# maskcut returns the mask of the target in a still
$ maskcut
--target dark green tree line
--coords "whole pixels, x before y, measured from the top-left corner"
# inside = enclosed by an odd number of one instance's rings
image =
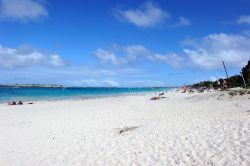
[[[241,75],[236,75],[232,76],[225,80],[227,81],[229,87],[244,87],[244,83],[242,78]],[[210,88],[211,86],[216,87],[220,86],[218,85],[218,81],[223,82],[223,79],[220,78],[219,80],[215,81],[203,81],[192,85],[192,87],[196,87],[194,88],[201,87],[205,87]],[[241,71],[246,83],[248,88],[250,88],[250,60],[249,60],[246,66],[242,68],[242,70]]]

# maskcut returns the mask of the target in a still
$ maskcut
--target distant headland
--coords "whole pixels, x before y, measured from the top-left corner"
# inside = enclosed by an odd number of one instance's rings
[[[0,87],[41,87],[48,88],[52,88],[65,87],[63,85],[51,84],[0,84]]]

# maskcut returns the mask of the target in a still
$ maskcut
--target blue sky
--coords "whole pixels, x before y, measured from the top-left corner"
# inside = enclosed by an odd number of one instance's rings
[[[0,0],[0,83],[4,84],[23,83],[51,83],[75,86],[173,86],[193,83],[203,80],[214,80],[225,76],[220,60],[225,60],[230,75],[237,74],[250,57],[250,0],[213,1],[209,0],[200,1],[196,0],[185,1],[181,0],[169,1],[164,0],[154,1],[134,1],[130,0],[122,1],[109,0],[111,1],[79,0],[70,1],[46,0]]]

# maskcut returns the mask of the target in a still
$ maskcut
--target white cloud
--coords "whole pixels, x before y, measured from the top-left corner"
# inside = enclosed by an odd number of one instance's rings
[[[93,87],[118,87],[120,84],[117,82],[113,80],[102,80],[90,79],[86,79],[84,80],[79,80],[71,81],[71,85],[72,84],[75,86]]]
[[[151,51],[141,45],[128,45],[130,46],[125,46],[121,48],[122,50],[126,55],[128,60],[135,60],[139,57],[141,56],[145,57],[149,57],[151,53],[149,52]]]
[[[222,33],[220,34],[212,34],[205,37],[201,40],[199,44],[197,43],[196,47],[192,49],[184,49],[183,51],[188,60],[192,63],[191,64],[202,68],[209,69],[216,69],[222,67],[221,63],[223,59],[224,61],[228,67],[233,67],[240,68],[245,65],[245,64],[250,58],[249,50],[250,46],[250,38],[246,36],[242,35],[226,34]]]
[[[101,49],[99,49],[94,52],[94,53],[96,57],[100,60],[101,60],[102,63],[105,63],[110,62],[115,65],[120,65],[126,63],[125,59],[119,58],[113,53],[113,52]]]
[[[175,26],[176,27],[190,26],[191,25],[191,21],[187,18],[184,17],[180,17],[179,16],[178,21]]]
[[[64,60],[58,55],[56,54],[46,54],[39,50],[30,46],[24,45],[18,48],[12,48],[4,47],[0,45],[0,67],[8,68],[19,67],[33,66],[37,65],[41,65],[57,67],[64,66],[65,64]]]
[[[57,54],[51,54],[49,57],[49,64],[55,67],[65,66],[63,65],[65,65],[65,61]]]
[[[99,49],[94,53],[97,58],[103,63],[110,63],[114,65],[126,65],[137,61],[140,59],[144,59],[149,61],[166,63],[170,65],[175,67],[179,67],[181,62],[182,62],[183,58],[174,53],[161,54],[153,52],[141,45],[131,45],[127,46],[116,46],[116,48],[112,50],[106,51],[108,50]],[[119,53],[123,55],[124,56],[119,55]]]
[[[95,81],[97,80],[92,79],[88,79],[86,80],[80,80],[72,81],[72,82],[74,86],[79,86],[92,87],[96,87],[100,86],[99,82]]]
[[[48,16],[48,12],[45,7],[41,4],[33,0],[0,0],[0,19],[20,20],[23,21],[35,20],[39,19],[43,17],[47,17]]]
[[[211,34],[202,38],[201,40],[193,40],[189,38],[187,43],[187,47],[179,54],[172,52],[163,54],[154,52],[146,48],[141,45],[132,45],[120,47],[116,47],[116,50],[111,50],[109,53],[112,58],[106,58],[109,63],[117,65],[122,65],[126,64],[133,63],[142,59],[149,61],[156,62],[160,62],[165,63],[174,67],[191,66],[210,70],[217,69],[222,67],[222,59],[228,67],[240,68],[244,66],[250,58],[249,47],[250,49],[250,37],[246,35],[234,34],[229,34],[221,33],[219,34]],[[123,56],[117,53],[117,49],[121,52]],[[125,63],[117,63],[117,61],[120,62],[121,60]],[[99,55],[96,57],[100,59]],[[103,50],[104,52],[108,52],[108,51]]]
[[[153,27],[162,23],[167,19],[170,18],[170,14],[160,8],[151,2],[148,1],[138,8],[136,9],[120,10],[115,10],[115,16],[122,21],[128,22],[140,27]]]
[[[237,23],[240,24],[249,24],[250,26],[250,15],[244,15],[242,16],[241,16],[237,19]]]
[[[153,54],[150,58],[155,61],[158,61],[163,62],[177,68],[180,67],[183,61],[183,58],[175,53],[169,53],[164,55],[160,54]]]
[[[132,82],[131,80],[131,84],[134,86],[132,87],[163,87],[167,85],[162,81],[156,80],[134,80]]]
[[[117,82],[113,80],[104,80],[104,83],[108,86],[114,87],[118,87],[120,84]]]

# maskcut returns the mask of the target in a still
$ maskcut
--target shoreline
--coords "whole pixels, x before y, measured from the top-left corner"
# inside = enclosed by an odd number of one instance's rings
[[[163,91],[165,92],[173,89],[174,88],[159,89],[151,90],[151,88],[140,91],[140,88],[136,89],[133,91],[124,91],[126,92],[118,91],[119,92],[113,91],[109,91],[109,88],[106,89],[106,91],[103,91],[103,88],[97,88],[97,90],[93,91],[94,93],[90,91],[80,91],[80,93],[76,91],[70,91],[72,90],[65,92],[63,90],[62,92],[60,88],[59,91],[54,91],[47,88],[46,90],[46,88],[41,91],[40,91],[35,88],[38,91],[27,91],[26,92],[27,88],[25,88],[20,91],[17,88],[17,92],[14,88],[14,93],[19,94],[24,94],[21,96],[16,95],[7,92],[6,94],[3,90],[2,94],[0,92],[1,97],[0,100],[0,104],[8,103],[10,101],[20,101],[27,102],[48,101],[69,100],[78,100],[92,98],[96,98],[113,96],[126,95],[134,95],[152,93]],[[33,94],[33,97],[28,95],[26,94]],[[52,93],[58,96],[55,96],[51,94],[51,92]],[[40,93],[43,95],[36,95]],[[87,89],[83,88],[83,90],[87,90],[88,88]],[[47,96],[46,93],[49,93]],[[118,90],[121,88],[117,88]],[[100,90],[102,91],[97,91]]]
[[[153,95],[156,93],[154,92],[143,92],[135,94],[131,93],[117,94],[106,95],[94,96],[89,97],[91,96],[89,96],[85,98],[80,98],[84,96],[79,97],[81,96],[74,96],[56,99],[54,98],[48,99],[44,99],[28,100],[22,100],[24,103],[24,105],[28,105],[26,104],[31,102],[35,103],[39,103],[50,102],[56,102],[73,101],[78,101],[87,100],[103,98],[109,98],[125,96],[142,96],[151,94]],[[3,105],[8,105],[8,101],[0,101],[0,106]]]

